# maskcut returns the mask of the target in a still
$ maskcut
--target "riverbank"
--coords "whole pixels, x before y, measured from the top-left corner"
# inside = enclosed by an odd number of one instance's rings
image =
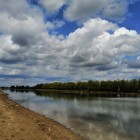
[[[22,107],[13,101],[8,98],[5,93],[0,92],[0,139],[3,140],[29,140],[27,139],[34,140],[82,140],[81,136],[77,134],[66,128],[60,124],[50,119],[46,118],[46,117],[33,112],[23,107]]]

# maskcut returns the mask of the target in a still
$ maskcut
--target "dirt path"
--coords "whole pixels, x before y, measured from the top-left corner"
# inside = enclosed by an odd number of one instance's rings
[[[81,140],[82,138],[78,135],[56,122],[47,118],[44,116],[42,116],[22,107],[9,99],[8,98],[6,95],[1,92],[0,93],[0,140]]]

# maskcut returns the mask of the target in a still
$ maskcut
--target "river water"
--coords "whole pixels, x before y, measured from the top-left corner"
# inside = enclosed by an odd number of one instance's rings
[[[83,97],[75,95],[69,95],[57,93],[49,93],[45,91],[35,92],[29,91],[31,92],[20,92],[6,90],[8,91],[4,91],[10,95],[7,96],[17,102],[21,105],[31,110],[46,116],[60,123],[78,133],[84,137],[88,140],[139,140],[140,136],[140,98],[103,98]]]

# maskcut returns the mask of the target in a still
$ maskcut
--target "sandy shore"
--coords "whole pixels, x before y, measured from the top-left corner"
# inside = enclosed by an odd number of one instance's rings
[[[4,93],[0,92],[0,140],[45,140],[82,140],[81,136],[75,133],[56,122],[41,115],[35,113],[17,104],[13,101],[9,99],[8,98]]]

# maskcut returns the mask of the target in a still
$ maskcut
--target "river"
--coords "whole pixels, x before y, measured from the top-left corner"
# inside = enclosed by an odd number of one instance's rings
[[[30,91],[17,91],[19,92],[7,90],[3,92],[9,93],[9,98],[17,102],[21,105],[31,110],[43,115],[56,121],[60,123],[86,138],[88,140],[138,140],[140,136],[140,98],[103,98],[83,97],[75,95],[69,95],[57,93],[49,93],[45,91],[36,92]]]

